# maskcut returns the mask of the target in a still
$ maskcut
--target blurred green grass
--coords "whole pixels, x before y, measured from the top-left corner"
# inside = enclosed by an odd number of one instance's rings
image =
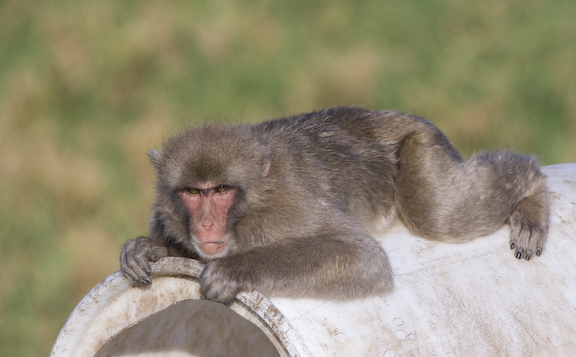
[[[145,154],[149,147],[157,147],[171,132],[200,120],[221,119],[250,122],[332,106],[359,105],[377,109],[389,108],[417,114],[435,121],[467,158],[475,151],[505,147],[536,154],[544,165],[576,161],[576,2],[570,0],[486,1],[474,3],[451,0],[367,1],[212,1],[208,2],[100,1],[50,1],[42,2],[7,0],[0,2],[0,262],[0,356],[24,356],[47,355],[63,323],[76,304],[97,283],[118,268],[118,254],[124,241],[146,232],[154,179]]]

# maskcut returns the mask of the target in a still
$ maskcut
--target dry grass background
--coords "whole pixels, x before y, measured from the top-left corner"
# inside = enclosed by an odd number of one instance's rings
[[[78,301],[98,282],[118,269],[118,256],[122,242],[146,232],[147,218],[152,199],[153,175],[145,155],[149,147],[158,147],[167,134],[200,120],[256,121],[330,106],[355,105],[412,112],[432,119],[466,156],[483,149],[507,147],[536,154],[545,165],[576,160],[576,4],[573,0],[464,2],[455,0],[365,1],[212,1],[208,2],[144,1],[56,1],[0,0],[0,356],[47,355],[63,323]]]

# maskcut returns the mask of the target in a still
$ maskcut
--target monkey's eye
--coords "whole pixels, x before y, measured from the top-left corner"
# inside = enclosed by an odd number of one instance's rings
[[[228,191],[228,187],[224,185],[220,185],[216,187],[215,186],[214,191],[216,193],[224,193]]]
[[[189,194],[193,195],[197,195],[200,194],[200,190],[195,188],[185,188],[184,190]]]

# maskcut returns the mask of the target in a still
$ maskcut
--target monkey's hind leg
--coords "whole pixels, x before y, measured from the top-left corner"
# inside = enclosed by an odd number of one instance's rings
[[[516,154],[508,151],[490,152],[476,156],[464,163],[455,150],[442,135],[429,130],[420,130],[406,136],[401,143],[398,152],[398,171],[396,177],[396,197],[400,218],[412,233],[431,239],[443,240],[462,241],[494,232],[506,222],[511,226],[510,248],[515,250],[515,257],[529,259],[535,255],[540,256],[547,238],[549,223],[549,202],[546,185],[546,178],[540,171],[535,158]]]
[[[407,135],[399,144],[398,157],[398,171],[395,178],[395,197],[400,218],[411,233],[430,239],[443,240],[447,237],[460,237],[462,229],[458,229],[457,225],[461,225],[464,220],[458,220],[452,222],[454,207],[458,204],[459,196],[454,186],[458,186],[462,175],[462,159],[443,134],[433,127],[421,125],[419,129]]]
[[[547,238],[549,226],[549,203],[545,181],[545,177],[537,171],[538,176],[534,179],[535,188],[532,193],[520,201],[508,220],[511,230],[510,249],[515,249],[515,255],[519,260],[523,257],[528,261],[535,253],[538,257],[542,251]]]

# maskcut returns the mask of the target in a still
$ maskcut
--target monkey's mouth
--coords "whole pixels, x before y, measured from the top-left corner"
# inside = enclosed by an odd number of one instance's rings
[[[225,238],[219,241],[213,242],[202,242],[195,240],[197,246],[201,253],[209,256],[216,255],[225,251],[228,245],[229,241],[229,237],[225,237]]]

